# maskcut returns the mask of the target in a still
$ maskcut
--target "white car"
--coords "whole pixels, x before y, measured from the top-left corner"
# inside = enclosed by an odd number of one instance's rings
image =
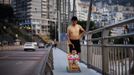
[[[31,42],[26,42],[24,45],[24,51],[31,50],[35,51],[37,49],[37,45],[35,43]]]

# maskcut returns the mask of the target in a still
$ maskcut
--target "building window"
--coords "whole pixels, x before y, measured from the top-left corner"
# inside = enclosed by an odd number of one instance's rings
[[[40,30],[38,28],[37,33],[40,33]]]
[[[43,29],[45,29],[45,26],[43,25],[40,27]]]
[[[31,25],[33,26],[33,29],[35,29],[35,24]]]

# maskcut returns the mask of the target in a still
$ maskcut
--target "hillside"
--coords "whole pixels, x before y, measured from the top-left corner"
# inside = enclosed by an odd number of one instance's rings
[[[0,39],[1,43],[3,41],[8,41],[9,43],[13,43],[14,42],[16,38],[20,39],[22,42],[29,41],[31,41],[31,36],[25,33],[22,33],[26,31],[23,29],[23,30],[18,28],[20,27],[18,26],[17,26],[11,23],[5,23],[7,24],[0,23]],[[17,34],[19,36],[16,37]]]
[[[20,42],[23,43],[27,41],[38,41],[41,39],[36,35],[32,35],[31,30],[28,29],[24,27],[20,27],[18,23],[20,20],[18,17],[17,19],[13,13],[13,9],[10,5],[0,4],[0,10],[1,8],[0,13],[0,44],[6,41],[7,42],[11,44],[13,44],[17,38],[18,39],[22,41]]]
[[[105,2],[105,3],[114,5],[117,4],[127,6],[127,5],[134,6],[134,0],[94,0],[94,2],[101,2],[99,1]],[[80,0],[83,1],[90,1],[88,0]]]

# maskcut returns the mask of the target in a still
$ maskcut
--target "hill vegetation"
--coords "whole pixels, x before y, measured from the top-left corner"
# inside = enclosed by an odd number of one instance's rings
[[[0,4],[0,10],[1,8],[0,15],[0,40],[1,44],[3,41],[7,41],[8,43],[12,43],[17,39],[19,39],[24,42],[27,41],[31,41],[32,40],[31,35],[27,35],[26,33],[23,33],[27,31],[24,29],[20,29],[19,24],[18,26],[17,21],[13,13],[13,10],[11,6],[9,5],[4,5]]]

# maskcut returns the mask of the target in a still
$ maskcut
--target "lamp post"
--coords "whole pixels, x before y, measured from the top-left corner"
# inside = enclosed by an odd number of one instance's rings
[[[4,31],[6,28],[6,26],[3,26]]]
[[[61,0],[57,0],[57,13],[58,25],[58,39],[60,43],[61,37],[60,38],[61,33]]]
[[[54,24],[55,26],[55,30],[54,28],[55,32],[55,41],[57,37],[57,35],[56,37],[57,33],[57,29],[56,31],[57,27],[57,22],[56,20]]]
[[[76,16],[76,0],[73,0],[73,16]]]
[[[68,25],[70,22],[70,0],[68,0]]]

